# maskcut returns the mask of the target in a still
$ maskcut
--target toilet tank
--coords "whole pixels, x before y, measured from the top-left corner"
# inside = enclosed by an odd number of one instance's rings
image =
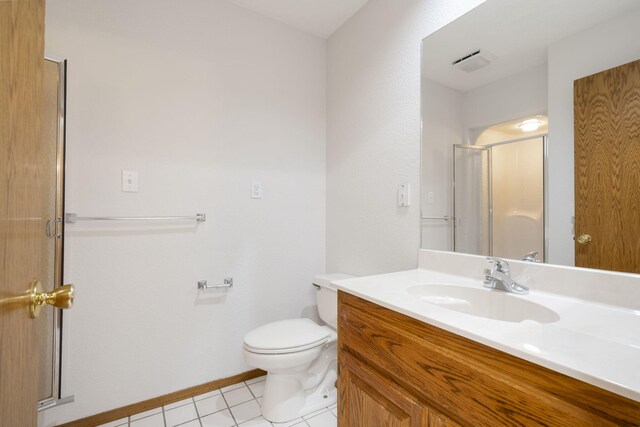
[[[338,304],[337,299],[337,290],[335,286],[330,283],[333,281],[347,279],[355,277],[346,274],[336,273],[337,274],[316,275],[313,282],[317,289],[316,297],[319,315],[324,322],[335,329],[337,329],[338,318],[337,313]]]

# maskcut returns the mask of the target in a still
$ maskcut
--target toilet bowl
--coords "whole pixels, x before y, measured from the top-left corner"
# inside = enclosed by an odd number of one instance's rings
[[[309,319],[292,319],[274,322],[258,327],[247,334],[244,339],[244,359],[249,365],[267,372],[261,408],[263,417],[273,423],[288,422],[335,403],[337,399],[336,381],[337,375],[337,291],[330,281],[353,277],[343,274],[315,276],[313,283],[317,289],[316,293],[320,317],[327,325],[321,326]]]

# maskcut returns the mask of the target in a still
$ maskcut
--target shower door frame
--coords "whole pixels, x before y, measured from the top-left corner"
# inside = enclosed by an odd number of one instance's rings
[[[44,60],[56,64],[58,71],[58,100],[57,121],[58,125],[56,143],[56,158],[55,215],[52,220],[53,228],[47,224],[46,232],[49,237],[55,239],[55,253],[53,279],[54,288],[61,286],[63,282],[64,252],[64,234],[65,224],[63,220],[65,208],[65,167],[66,145],[66,119],[67,97],[67,60],[53,56],[45,55]],[[49,396],[37,401],[37,410],[42,411],[74,400],[73,396],[62,398],[62,333],[63,311],[56,308],[53,317],[53,357],[51,361],[52,377],[51,392]],[[39,375],[45,374],[40,371]]]
[[[457,144],[453,144],[452,150],[453,174],[452,187],[453,195],[452,199],[453,225],[452,233],[453,251],[457,253],[456,246],[456,231],[458,218],[456,212],[456,148],[463,149],[468,149],[488,152],[488,158],[487,162],[488,172],[488,204],[489,222],[488,226],[489,242],[489,252],[488,256],[493,256],[493,180],[492,157],[492,150],[494,147],[516,143],[535,139],[542,138],[543,150],[543,213],[542,217],[543,225],[543,248],[544,252],[542,262],[548,263],[548,223],[548,196],[548,134],[544,133],[485,145]]]

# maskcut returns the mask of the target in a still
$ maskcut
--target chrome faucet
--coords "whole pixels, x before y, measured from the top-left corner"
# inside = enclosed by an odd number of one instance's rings
[[[490,263],[491,264],[495,264],[495,269],[486,268],[483,273],[485,277],[484,286],[488,288],[496,289],[512,293],[524,295],[529,293],[529,289],[525,286],[519,284],[511,278],[510,267],[508,262],[499,258],[487,257]]]
[[[542,262],[536,259],[536,258],[539,253],[538,251],[534,251],[527,253],[522,259],[522,261],[529,262],[539,263]]]

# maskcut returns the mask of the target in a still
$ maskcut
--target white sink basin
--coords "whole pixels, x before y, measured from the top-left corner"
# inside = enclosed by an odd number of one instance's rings
[[[518,323],[527,320],[531,320],[540,323],[551,323],[559,320],[559,315],[548,308],[525,299],[526,297],[517,297],[506,292],[481,288],[472,288],[463,286],[436,284],[410,286],[407,291],[410,295],[422,301],[462,313],[495,320]]]

